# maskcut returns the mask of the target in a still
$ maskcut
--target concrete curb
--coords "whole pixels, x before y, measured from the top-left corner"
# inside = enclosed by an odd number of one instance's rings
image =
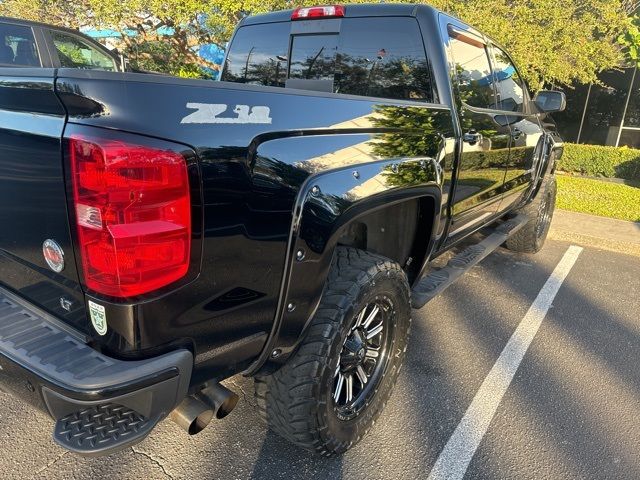
[[[549,238],[557,240],[569,241],[581,245],[595,247],[605,250],[629,254],[640,257],[640,223],[619,220],[556,209],[549,234]]]

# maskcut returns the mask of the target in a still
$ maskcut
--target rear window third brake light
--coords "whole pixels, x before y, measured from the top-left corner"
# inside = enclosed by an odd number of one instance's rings
[[[294,10],[291,16],[292,20],[314,19],[327,18],[333,18],[344,17],[345,13],[345,9],[344,6],[338,5],[334,5],[330,6],[319,6],[298,8]]]
[[[171,283],[186,275],[190,264],[191,222],[190,194],[186,160],[178,151],[162,149],[110,139],[72,135],[69,142],[74,204],[84,283],[90,290],[116,297],[132,297],[155,290]]]

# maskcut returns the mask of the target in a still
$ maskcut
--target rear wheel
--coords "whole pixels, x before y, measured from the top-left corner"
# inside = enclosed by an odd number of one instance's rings
[[[506,247],[514,251],[528,253],[537,253],[543,246],[547,237],[549,230],[555,207],[557,186],[555,176],[549,175],[544,179],[539,191],[534,200],[520,209],[518,213],[525,213],[530,219],[528,223],[506,241]]]
[[[389,259],[356,249],[339,247],[329,278],[328,284],[307,336],[297,351],[280,370],[271,375],[255,379],[256,397],[263,417],[275,432],[298,446],[326,455],[344,452],[360,440],[373,425],[389,398],[404,359],[410,325],[410,311],[409,288],[405,274],[399,265]]]

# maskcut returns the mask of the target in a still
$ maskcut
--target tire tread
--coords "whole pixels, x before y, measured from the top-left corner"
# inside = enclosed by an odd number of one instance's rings
[[[320,396],[322,370],[329,368],[331,347],[340,332],[342,322],[349,308],[356,302],[361,286],[371,282],[379,273],[394,274],[401,279],[409,303],[409,286],[404,272],[398,264],[380,255],[348,247],[338,247],[328,278],[327,286],[306,337],[297,350],[281,368],[271,375],[255,378],[255,396],[261,417],[275,433],[298,446],[325,456],[343,452],[365,435],[368,429],[359,433],[358,438],[350,442],[340,442],[325,435],[327,427],[318,422],[318,400]],[[373,424],[386,403],[386,398],[369,426]],[[392,373],[397,373],[402,365],[403,357]]]
[[[531,219],[521,229],[506,240],[505,245],[510,250],[522,253],[537,253],[542,247],[546,239],[546,232],[543,238],[537,239],[536,226],[540,206],[543,196],[547,194],[548,189],[553,189],[554,201],[553,205],[555,206],[555,201],[556,181],[554,175],[550,175],[544,179],[539,191],[535,199],[517,211],[526,215]]]

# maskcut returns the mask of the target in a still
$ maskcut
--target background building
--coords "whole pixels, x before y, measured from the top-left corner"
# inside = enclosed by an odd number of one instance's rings
[[[566,142],[614,146],[625,146],[640,148],[640,76],[637,72],[637,68],[628,68],[617,71],[609,71],[601,73],[599,77],[601,84],[581,85],[575,85],[573,89],[565,89],[567,96],[567,109],[563,112],[554,116],[561,134]]]

